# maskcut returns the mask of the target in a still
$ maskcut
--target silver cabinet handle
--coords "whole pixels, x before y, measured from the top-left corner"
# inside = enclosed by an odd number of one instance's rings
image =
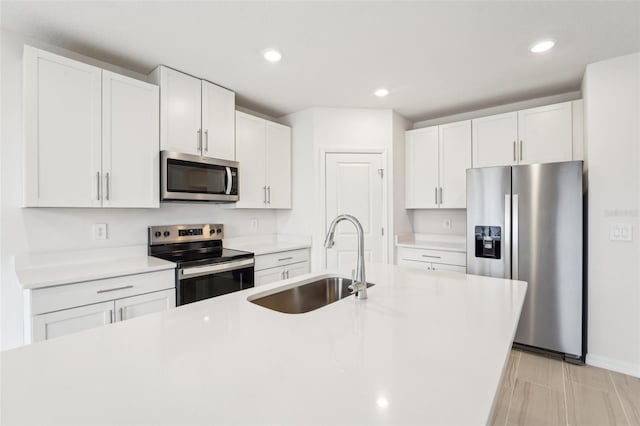
[[[208,130],[207,128],[204,132],[205,138],[205,146],[204,151],[207,152],[208,152],[208,146],[209,148],[208,139]]]
[[[263,203],[266,204],[267,202],[267,194],[266,196],[267,187],[265,186],[263,186]]]
[[[289,270],[284,271],[286,272],[286,278],[289,279]]]
[[[197,132],[197,150],[200,152],[202,152],[202,129],[198,129]]]
[[[126,285],[128,286],[125,286],[109,289],[98,290],[97,293],[98,294],[104,293],[121,290],[133,288],[135,286],[131,285]]]
[[[515,162],[517,161],[516,152],[516,142],[514,139],[513,144],[513,161]]]
[[[100,176],[100,172],[96,172],[97,182],[97,200],[100,200],[100,187],[101,183]]]
[[[111,310],[109,312],[109,317],[110,323],[114,323],[114,312],[115,311]]]
[[[125,317],[124,319],[124,307],[122,307],[119,309],[120,317],[120,321],[124,321]]]
[[[267,203],[269,204],[271,203],[270,199],[271,201],[271,190],[270,186],[267,186],[268,196]]]
[[[443,191],[442,187],[439,187],[439,204],[441,205],[443,202]]]
[[[422,257],[429,258],[433,258],[440,259],[441,257],[442,256],[429,255],[423,254]]]
[[[437,206],[438,202],[438,188],[436,187],[434,188],[435,192],[435,203]]]
[[[524,141],[520,140],[520,161],[524,160],[523,159],[523,142]]]
[[[108,201],[110,198],[110,176],[109,172],[107,172],[105,177],[106,181],[106,191],[105,189],[106,195],[106,200]]]
[[[278,261],[284,261],[293,259],[292,255],[291,257],[290,255],[289,257],[281,258],[278,259]]]
[[[280,275],[281,276],[281,280],[284,280],[285,278],[284,279],[285,275],[285,271],[283,270]]]

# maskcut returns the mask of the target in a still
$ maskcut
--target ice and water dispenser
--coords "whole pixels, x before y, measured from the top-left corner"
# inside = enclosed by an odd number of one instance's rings
[[[491,226],[475,226],[475,256],[480,258],[501,259],[501,227]]]

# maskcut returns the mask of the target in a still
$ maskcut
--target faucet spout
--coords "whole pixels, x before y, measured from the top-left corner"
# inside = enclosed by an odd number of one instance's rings
[[[357,260],[355,276],[352,285],[348,287],[355,293],[357,298],[362,300],[367,298],[367,288],[365,275],[364,256],[364,233],[361,225],[357,218],[351,215],[342,214],[338,216],[331,222],[324,244],[327,249],[332,248],[334,244],[334,239],[335,229],[338,223],[342,221],[346,221],[350,222],[356,227],[358,243],[357,252]]]

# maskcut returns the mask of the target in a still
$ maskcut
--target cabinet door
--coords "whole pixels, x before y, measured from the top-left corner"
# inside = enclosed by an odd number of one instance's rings
[[[571,101],[524,110],[518,112],[519,150],[519,164],[545,163],[572,160],[572,114]]]
[[[309,273],[310,273],[309,262],[302,262],[300,263],[292,264],[285,267],[285,278],[292,278]]]
[[[114,301],[110,301],[43,314],[32,317],[33,329],[33,341],[41,341],[85,330],[102,326],[114,322]]]
[[[117,314],[117,320],[122,321],[148,314],[167,310],[176,306],[176,299],[175,288],[166,290],[120,299],[115,301],[115,311]]]
[[[266,162],[265,123],[263,119],[240,112],[236,112],[236,159],[239,163],[239,200],[236,204],[236,208],[264,208],[266,204]]]
[[[439,202],[441,208],[466,208],[466,170],[471,167],[471,120],[463,121],[439,126],[439,166],[440,196]]]
[[[517,112],[512,112],[472,120],[473,132],[472,131],[473,143],[473,168],[511,165],[516,164],[517,160],[516,151],[516,142],[518,134],[518,127]]]
[[[285,267],[277,267],[264,270],[254,272],[254,283],[255,287],[268,284],[283,280],[285,273]]]
[[[203,156],[228,160],[235,161],[235,93],[229,90],[206,81],[202,81],[202,116],[203,142]]]
[[[201,125],[201,80],[191,76],[166,67],[160,67],[161,104],[161,121],[160,125],[161,131],[160,145],[162,150],[167,150],[197,155],[201,155],[202,140]]]
[[[438,126],[426,128],[406,132],[406,208],[437,208],[438,204],[437,200],[438,176]]]
[[[101,207],[100,192],[101,146],[101,69],[96,67],[30,47],[24,46],[24,129],[25,151],[24,174],[24,200],[27,207]]]
[[[267,196],[267,208],[291,208],[291,128],[283,125],[271,122],[266,122],[266,174]]]
[[[102,115],[103,119],[102,133],[103,207],[159,208],[159,90],[157,86],[107,71],[103,71]]]
[[[433,265],[429,262],[415,261],[403,259],[399,259],[397,262],[397,265],[406,267],[414,269],[427,270],[431,270],[431,265]]]

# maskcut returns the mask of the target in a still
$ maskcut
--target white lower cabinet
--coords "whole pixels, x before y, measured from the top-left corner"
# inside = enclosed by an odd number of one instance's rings
[[[39,315],[33,317],[33,341],[42,341],[85,330],[98,327],[112,323],[114,320],[114,302],[103,302],[55,312]]]
[[[308,248],[288,251],[255,256],[255,262],[254,283],[256,287],[287,279],[296,277],[310,272],[309,252]]]
[[[175,307],[175,270],[159,271],[57,286],[30,290],[25,291],[25,344],[49,339],[125,320]]]
[[[466,254],[461,252],[403,247],[399,247],[397,265],[419,269],[437,271],[450,271],[462,273],[466,273]]]

